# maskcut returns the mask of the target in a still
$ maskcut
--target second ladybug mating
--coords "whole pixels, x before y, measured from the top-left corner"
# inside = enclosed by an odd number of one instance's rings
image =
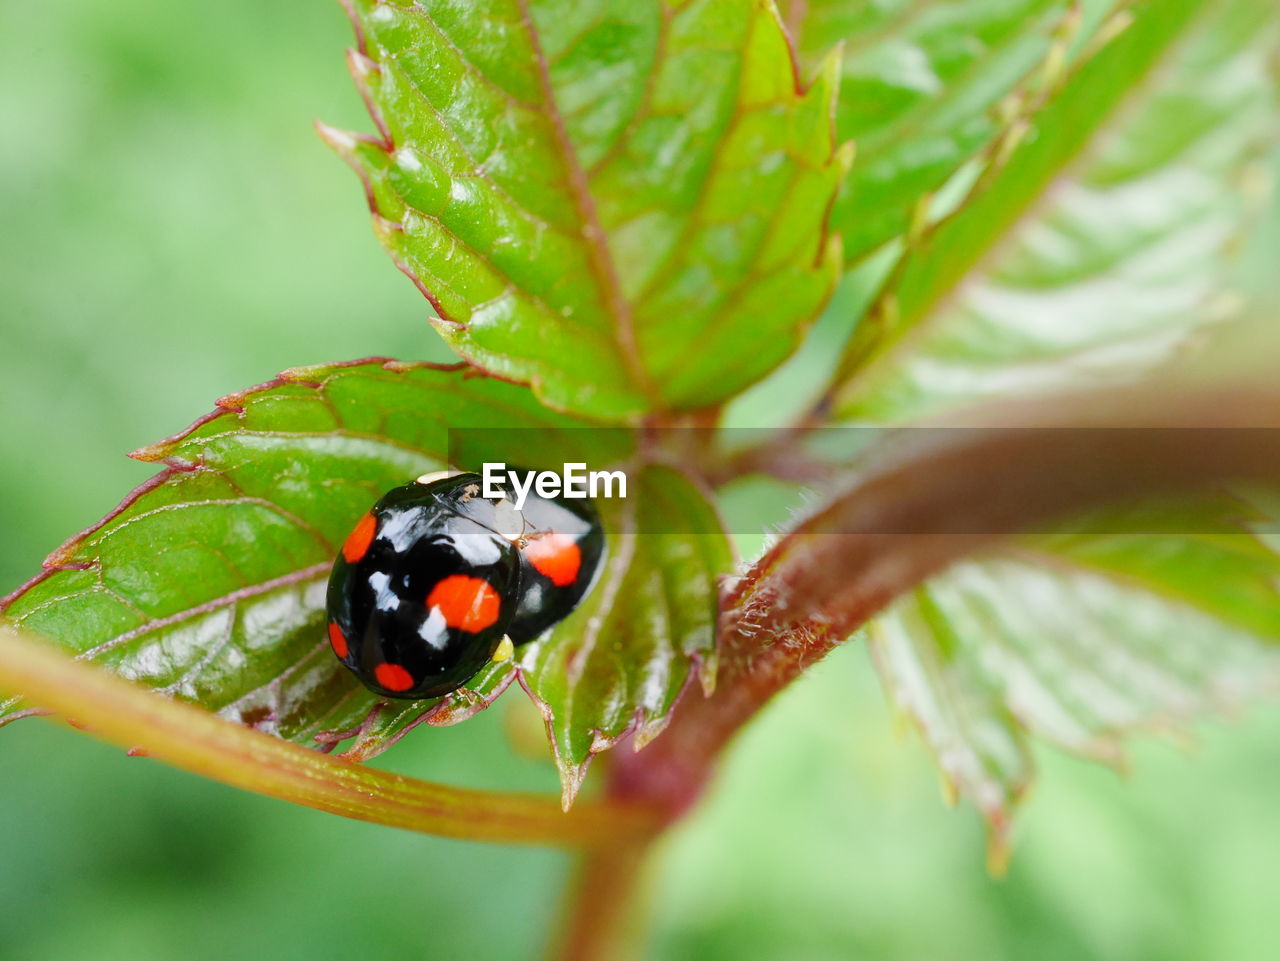
[[[328,633],[335,655],[370,689],[383,696],[412,699],[439,696],[459,688],[492,659],[511,656],[511,646],[533,640],[570,613],[588,592],[600,568],[605,541],[598,515],[589,500],[546,499],[530,494],[519,512],[506,492],[499,498],[483,498],[480,475],[467,473],[433,479],[429,475],[390,491],[355,525],[334,564],[327,592]]]

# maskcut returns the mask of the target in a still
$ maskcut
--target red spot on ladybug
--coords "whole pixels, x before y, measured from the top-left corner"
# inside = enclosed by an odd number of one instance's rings
[[[347,641],[341,630],[336,623],[330,622],[328,626],[328,634],[331,645],[336,655],[340,658],[344,659],[348,656],[349,650]]]
[[[374,538],[377,526],[377,519],[372,513],[368,513],[358,522],[344,543],[342,549],[342,554],[345,560],[350,564],[358,563],[366,554]]]
[[[559,587],[564,587],[574,583],[578,576],[581,566],[581,553],[578,545],[572,538],[560,533],[551,534],[530,540],[523,552],[536,570]]]
[[[460,574],[446,576],[436,584],[428,595],[426,603],[428,608],[438,608],[447,626],[471,633],[477,633],[491,626],[498,620],[501,613],[501,598],[495,589],[484,579]]]
[[[398,692],[407,691],[415,685],[412,675],[402,666],[388,663],[384,663],[377,666],[374,673],[377,681],[382,687],[388,690]]]

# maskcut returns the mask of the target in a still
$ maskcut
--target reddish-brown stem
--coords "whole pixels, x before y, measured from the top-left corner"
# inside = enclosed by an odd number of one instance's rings
[[[658,804],[676,816],[698,798],[716,758],[733,734],[781,689],[893,599],[952,562],[1000,538],[1087,508],[1240,480],[1276,482],[1280,475],[1280,391],[1271,388],[1221,393],[1122,391],[988,411],[982,419],[1001,428],[908,431],[864,460],[843,493],[784,537],[727,594],[720,621],[721,671],[711,698],[687,697],[677,709],[665,734],[640,753],[618,752],[609,776],[612,796]]]
[[[597,847],[583,853],[579,858],[574,877],[566,890],[564,914],[559,935],[548,956],[557,961],[626,961],[639,955],[643,940],[635,934],[639,926],[638,891],[652,838],[620,838],[615,845]]]
[[[606,796],[661,807],[673,821],[696,801],[729,739],[776,694],[893,599],[952,562],[1007,535],[1085,509],[1152,495],[1183,492],[1231,480],[1280,480],[1280,390],[1266,389],[1215,394],[1129,390],[990,410],[975,420],[1002,426],[982,429],[940,427],[905,432],[862,459],[843,492],[789,533],[731,588],[723,602],[719,637],[721,666],[714,694],[706,699],[690,695],[678,706],[665,733],[638,754],[622,748],[612,755]],[[586,961],[615,957],[628,907],[620,902],[599,911],[600,891],[615,898],[635,889],[647,839],[641,838],[586,856],[575,890],[581,898],[568,922],[565,957]]]

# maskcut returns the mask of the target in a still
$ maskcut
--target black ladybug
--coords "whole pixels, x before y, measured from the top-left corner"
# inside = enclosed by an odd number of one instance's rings
[[[426,477],[389,491],[354,527],[334,564],[327,595],[329,637],[336,655],[368,688],[384,696],[411,699],[438,696],[459,688],[492,658],[510,656],[510,644],[530,641],[571,612],[590,588],[599,569],[605,541],[598,517],[587,499],[570,502],[529,495],[521,512],[510,497],[484,498],[479,475],[461,474],[437,479]]]

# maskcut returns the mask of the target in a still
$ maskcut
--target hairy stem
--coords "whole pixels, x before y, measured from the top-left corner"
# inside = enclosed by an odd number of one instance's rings
[[[640,753],[618,752],[610,776],[610,796],[657,803],[676,816],[698,798],[716,759],[732,735],[778,692],[890,602],[956,560],[999,539],[1082,510],[1235,481],[1277,482],[1280,472],[1280,390],[1268,388],[1220,392],[1131,389],[986,410],[978,421],[999,427],[910,430],[891,437],[860,459],[841,494],[786,535],[728,592],[720,618],[720,675],[711,698],[688,697],[679,705],[665,734]]]
[[[53,646],[11,626],[0,623],[0,688],[25,696],[49,710],[69,718],[103,740],[153,756],[176,767],[275,798],[352,818],[446,837],[491,842],[582,846],[613,844],[649,834],[658,820],[652,810],[624,802],[582,802],[569,814],[562,813],[558,798],[463,789],[414,779],[330,757],[238,725],[200,709],[162,697],[65,654]]]

